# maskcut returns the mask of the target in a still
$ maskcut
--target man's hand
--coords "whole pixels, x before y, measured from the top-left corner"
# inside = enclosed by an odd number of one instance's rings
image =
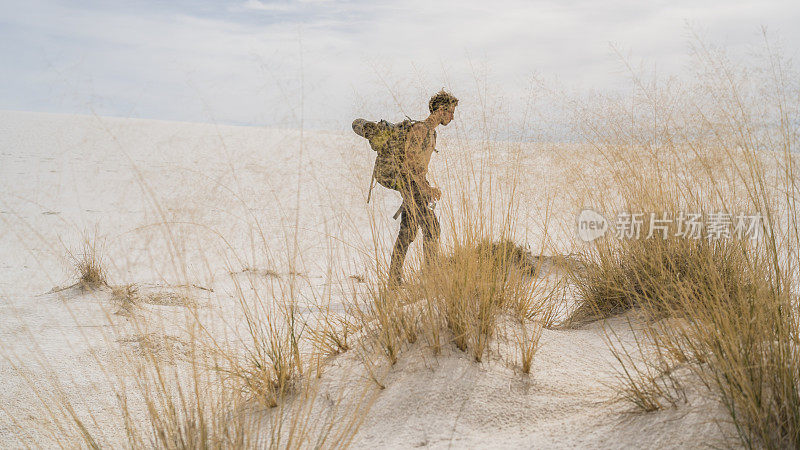
[[[441,198],[441,191],[437,188],[435,187],[431,187],[430,194],[429,194],[432,200],[437,201]]]

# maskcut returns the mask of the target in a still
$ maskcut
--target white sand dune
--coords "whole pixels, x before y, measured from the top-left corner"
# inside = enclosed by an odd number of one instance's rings
[[[412,349],[393,367],[387,371],[383,382],[386,388],[380,392],[354,442],[356,448],[406,448],[411,447],[454,448],[679,448],[694,447],[699,444],[728,445],[717,421],[725,418],[723,410],[697,391],[689,389],[687,401],[677,407],[651,413],[636,413],[629,404],[614,401],[609,385],[614,383],[613,365],[599,324],[580,329],[545,331],[530,375],[521,374],[513,346],[501,339],[489,360],[477,363],[468,355],[452,347],[437,357],[432,357],[429,351],[418,348]],[[334,376],[339,365],[350,370],[359,363],[354,357],[343,357],[332,363]],[[628,329],[623,318],[613,320],[610,326],[619,331]],[[631,345],[633,337],[622,334],[621,341]]]
[[[359,138],[347,133],[304,132],[301,147],[299,131],[35,113],[0,112],[0,347],[5,358],[0,359],[0,447],[51,446],[61,433],[48,424],[34,387],[48,392],[56,380],[70,400],[95,418],[92,424],[107,445],[119,447],[126,437],[111,384],[118,378],[113,368],[144,347],[168,357],[182,352],[190,338],[185,326],[189,311],[182,302],[189,298],[211,333],[224,340],[242,326],[236,306],[237,289],[296,275],[302,305],[310,312],[323,291],[332,311],[341,312],[350,292],[361,284],[352,276],[370,276],[374,228],[379,248],[386,254],[398,224],[389,218],[400,202],[397,194],[378,188],[369,206],[365,202],[373,155]],[[373,386],[376,398],[352,444],[357,448],[460,447],[481,448],[602,447],[680,448],[701,445],[729,445],[722,410],[689,384],[687,401],[657,413],[634,413],[630,405],[612,400],[615,364],[598,323],[578,329],[545,329],[530,375],[521,374],[513,345],[499,336],[485,361],[477,364],[466,354],[449,346],[436,358],[421,345],[405,350],[395,367],[382,367],[383,391]],[[568,168],[558,165],[565,147],[521,146],[523,175],[517,194],[521,212],[519,234],[535,249],[540,243],[541,217],[548,198],[557,198]],[[85,292],[76,287],[53,291],[76,281],[66,251],[79,252],[83,233],[99,236],[111,286],[135,283],[146,300],[135,310],[148,329],[136,328],[108,289]],[[331,359],[325,369],[320,394],[334,397],[348,384],[366,380],[358,355],[348,352]],[[627,346],[634,342],[625,317],[607,322]],[[444,179],[444,158],[434,159],[432,172],[445,192],[454,181]],[[452,154],[460,150],[446,130],[440,134],[440,151]],[[567,224],[573,211],[558,211]],[[493,161],[504,161],[501,151]]]

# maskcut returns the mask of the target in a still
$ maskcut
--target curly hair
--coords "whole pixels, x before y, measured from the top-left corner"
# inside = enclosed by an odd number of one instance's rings
[[[431,97],[429,101],[429,110],[431,114],[438,109],[442,107],[453,106],[457,106],[458,102],[457,98],[451,94],[447,92],[443,89]]]

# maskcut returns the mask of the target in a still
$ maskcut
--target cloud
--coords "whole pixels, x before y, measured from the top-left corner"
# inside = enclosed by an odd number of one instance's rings
[[[444,85],[468,96],[462,106],[478,100],[480,79],[492,84],[504,109],[513,115],[531,72],[560,79],[564,84],[603,89],[619,84],[621,66],[608,46],[616,41],[623,52],[655,62],[663,73],[680,72],[686,64],[686,20],[694,20],[707,27],[709,38],[736,49],[752,44],[759,25],[765,24],[779,31],[790,57],[800,47],[800,32],[794,27],[800,7],[791,2],[718,2],[701,6],[691,2],[637,2],[613,0],[607,2],[498,0],[490,2],[408,0],[401,3],[378,3],[361,0],[313,2],[250,0],[231,6],[208,1],[168,4],[146,0],[135,9],[108,2],[86,7],[52,1],[25,2],[3,12],[4,27],[0,27],[0,58],[16,62],[0,68],[0,108],[83,112],[93,107],[98,113],[172,119],[297,126],[302,107],[306,127],[342,128],[354,114],[391,118],[425,114],[425,98]],[[45,84],[49,95],[41,95]]]
[[[297,7],[289,3],[285,2],[271,2],[267,3],[259,0],[249,0],[242,4],[241,8],[245,10],[270,11],[280,11],[284,12],[289,11],[296,11]]]

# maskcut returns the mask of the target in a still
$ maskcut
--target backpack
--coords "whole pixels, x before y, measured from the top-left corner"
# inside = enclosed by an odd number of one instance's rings
[[[398,123],[393,123],[383,120],[376,122],[367,121],[363,119],[356,119],[352,125],[354,132],[368,140],[372,149],[377,152],[377,156],[370,185],[367,202],[369,202],[375,181],[387,188],[399,191],[401,186],[405,156],[405,146],[408,134],[413,125],[421,122],[408,118]]]

